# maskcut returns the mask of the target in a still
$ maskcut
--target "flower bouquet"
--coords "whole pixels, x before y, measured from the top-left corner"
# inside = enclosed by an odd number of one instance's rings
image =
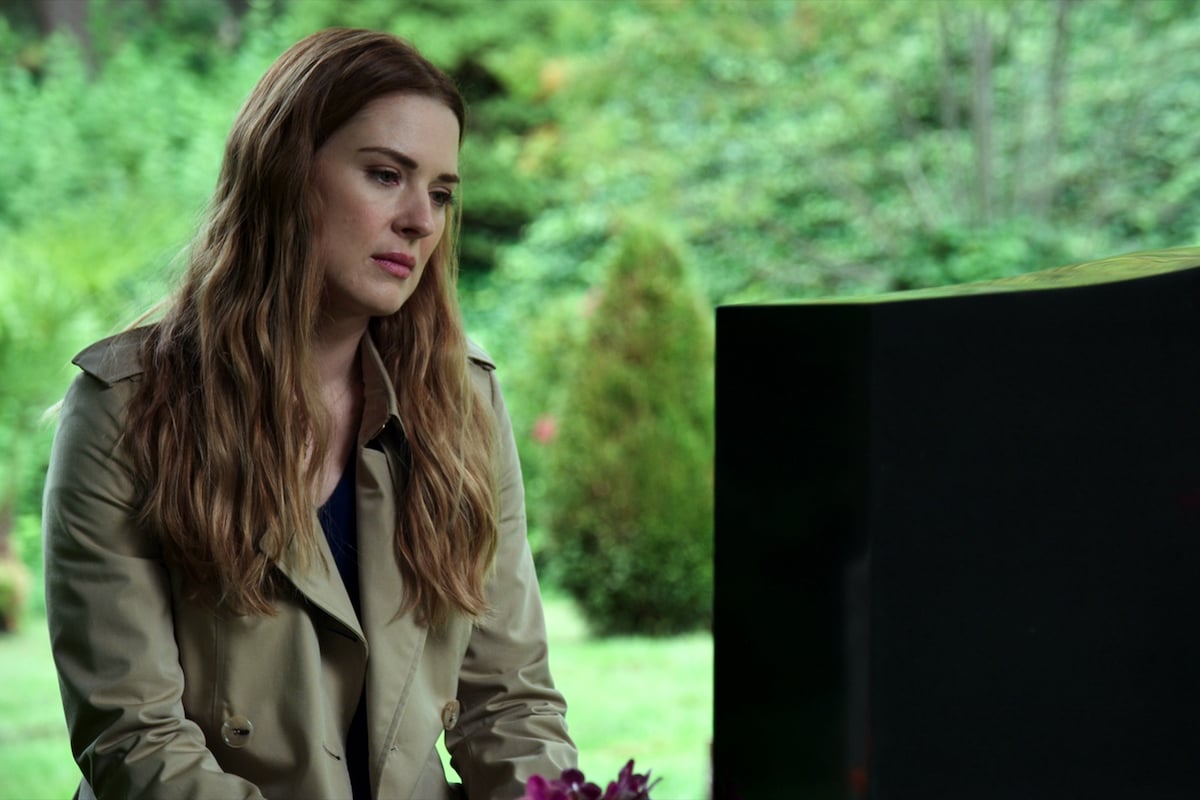
[[[527,780],[523,800],[651,800],[649,792],[659,779],[651,782],[649,770],[644,774],[634,774],[633,769],[634,762],[631,758],[620,771],[617,780],[610,782],[603,792],[597,784],[586,781],[584,774],[579,769],[565,769],[558,779],[548,779],[540,775],[534,775]]]

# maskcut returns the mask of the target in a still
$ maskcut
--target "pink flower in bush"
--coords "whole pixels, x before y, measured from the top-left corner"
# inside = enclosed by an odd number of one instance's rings
[[[541,414],[534,423],[532,429],[532,436],[539,444],[547,444],[557,437],[558,427],[557,419],[552,414]]]

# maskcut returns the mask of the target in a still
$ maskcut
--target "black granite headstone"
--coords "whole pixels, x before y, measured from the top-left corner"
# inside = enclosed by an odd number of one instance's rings
[[[1200,247],[1109,258],[987,283],[866,298],[720,307],[717,311],[715,659],[713,799],[1038,800],[1200,798],[1200,339]]]

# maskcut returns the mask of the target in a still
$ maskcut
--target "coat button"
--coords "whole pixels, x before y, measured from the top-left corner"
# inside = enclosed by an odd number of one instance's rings
[[[253,725],[248,718],[241,715],[235,715],[225,720],[221,729],[222,740],[231,748],[241,748],[247,745],[253,733]]]
[[[441,716],[443,727],[447,730],[453,729],[458,723],[460,712],[460,704],[458,700],[453,700],[444,705]]]

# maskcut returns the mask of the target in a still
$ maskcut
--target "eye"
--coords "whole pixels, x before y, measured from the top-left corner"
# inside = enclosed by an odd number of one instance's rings
[[[434,190],[431,195],[434,205],[438,207],[449,207],[455,205],[456,199],[452,192],[444,190]]]
[[[399,172],[395,170],[387,168],[371,168],[367,170],[367,175],[374,181],[382,185],[389,186],[399,185],[401,176]]]

